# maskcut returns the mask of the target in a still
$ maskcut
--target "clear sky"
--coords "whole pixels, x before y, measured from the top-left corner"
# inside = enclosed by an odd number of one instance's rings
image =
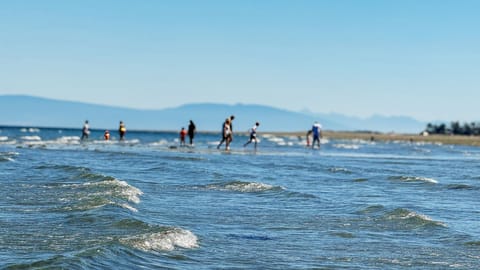
[[[478,105],[480,94],[480,1],[474,0],[311,0],[245,0],[219,1],[93,0],[70,1],[60,0],[0,1],[0,94],[23,94],[136,108],[164,108],[199,102],[264,104],[291,110],[307,110],[315,112],[334,112],[364,117],[374,114],[411,116],[424,121],[443,120],[480,121]]]

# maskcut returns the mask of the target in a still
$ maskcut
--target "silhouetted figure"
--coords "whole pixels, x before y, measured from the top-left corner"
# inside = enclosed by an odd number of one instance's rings
[[[193,145],[193,141],[196,131],[196,127],[193,121],[191,119],[188,127],[188,131],[189,141],[191,146]]]

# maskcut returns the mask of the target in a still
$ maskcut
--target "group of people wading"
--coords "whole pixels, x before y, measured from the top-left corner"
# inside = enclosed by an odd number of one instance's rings
[[[233,125],[232,123],[236,116],[232,115],[230,117],[226,119],[222,126],[222,138],[220,142],[217,146],[218,150],[225,141],[225,150],[230,150],[230,144],[233,140]],[[253,142],[256,144],[254,144],[255,150],[257,147],[257,129],[260,124],[259,122],[256,122],[254,126],[249,130],[250,135],[249,140],[242,146],[246,147],[249,144]]]
[[[222,125],[222,137],[217,147],[219,150],[223,143],[225,143],[225,150],[230,150],[230,145],[233,140],[233,125],[232,123],[236,116],[232,115],[226,119]],[[196,127],[193,121],[190,119],[187,131],[183,126],[180,132],[180,146],[186,146],[186,137],[188,134],[190,146],[193,146],[193,143],[196,132]],[[314,135],[313,136],[312,144],[311,145],[313,149],[316,143],[320,149],[320,144],[321,132],[322,126],[317,122],[315,122],[311,129],[307,133],[307,146],[310,146],[310,136]],[[261,123],[256,122],[253,127],[249,129],[249,139],[243,146],[245,147],[254,141],[255,150],[257,147],[257,129]],[[124,140],[126,132],[126,128],[124,122],[120,121],[118,130],[120,142]],[[81,140],[88,139],[90,133],[88,120],[86,120],[83,127]],[[105,140],[110,140],[110,132],[107,130],[105,130],[104,135]]]
[[[82,134],[81,139],[82,141],[88,139],[90,134],[89,123],[89,122],[87,119],[84,123],[82,130]],[[125,139],[126,129],[125,125],[122,120],[121,122],[120,120],[118,132],[119,134],[119,140],[122,141]],[[109,130],[105,130],[104,135],[104,140],[108,141],[111,138]]]

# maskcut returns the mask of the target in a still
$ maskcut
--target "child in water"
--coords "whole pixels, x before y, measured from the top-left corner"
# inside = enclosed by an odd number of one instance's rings
[[[104,133],[104,138],[107,142],[110,138],[110,134],[108,130],[107,129]]]
[[[183,126],[180,132],[180,146],[185,146],[185,140],[187,133],[187,132]]]

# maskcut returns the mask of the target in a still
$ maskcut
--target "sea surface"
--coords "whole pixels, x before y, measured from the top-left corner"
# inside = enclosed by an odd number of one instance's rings
[[[260,141],[256,151],[252,145],[244,148],[247,136],[235,136],[230,151],[215,148],[221,134],[197,134],[194,147],[179,147],[177,133],[127,131],[126,140],[119,142],[114,131],[112,141],[102,141],[103,132],[94,130],[88,141],[80,141],[81,131],[72,129],[0,127],[0,269],[480,269],[480,148],[474,147],[402,142],[379,142],[323,139],[320,150],[305,147],[305,138],[277,136],[259,133]]]

